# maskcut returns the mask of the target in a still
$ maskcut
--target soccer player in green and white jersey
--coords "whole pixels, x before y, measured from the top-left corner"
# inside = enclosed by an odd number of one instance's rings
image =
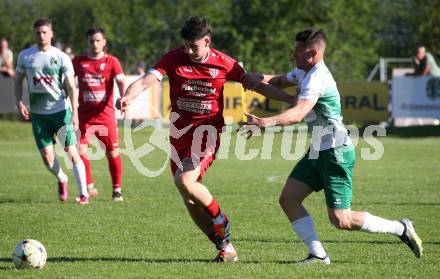
[[[293,107],[275,116],[262,118],[247,113],[248,120],[246,125],[256,125],[260,127],[266,127],[276,125],[282,126],[297,123],[303,120],[313,129],[311,146],[306,154],[293,169],[280,196],[280,205],[291,223],[293,229],[301,240],[305,243],[309,251],[308,257],[298,263],[304,264],[315,263],[330,264],[330,259],[327,254],[317,236],[312,219],[302,204],[303,200],[314,191],[324,190],[330,222],[338,229],[347,230],[359,230],[371,233],[389,233],[397,236],[410,247],[416,257],[420,257],[422,253],[422,242],[416,233],[411,221],[404,219],[397,221],[390,221],[366,212],[355,211],[351,210],[352,190],[352,172],[355,162],[355,151],[342,120],[340,97],[336,84],[324,61],[324,53],[326,45],[326,39],[323,31],[311,28],[298,33],[295,38],[296,42],[293,54],[297,68],[286,75],[273,76],[249,73],[244,76],[243,81],[245,88],[260,91],[278,91],[282,88],[298,84],[298,95]]]
[[[18,110],[24,120],[31,120],[33,133],[38,148],[44,163],[48,170],[58,178],[58,185],[59,199],[64,202],[68,197],[68,191],[67,187],[68,177],[63,171],[55,155],[53,145],[55,141],[55,135],[58,135],[60,142],[73,162],[73,171],[80,193],[80,203],[85,205],[89,203],[86,182],[85,168],[77,149],[75,131],[72,126],[78,127],[77,102],[77,93],[74,80],[74,72],[71,60],[66,54],[51,45],[53,34],[51,21],[47,19],[39,19],[34,24],[34,31],[38,45],[21,51],[18,57],[16,71],[15,92]],[[26,76],[29,94],[30,112],[23,103],[23,80]],[[72,103],[72,112],[67,104],[64,86]]]

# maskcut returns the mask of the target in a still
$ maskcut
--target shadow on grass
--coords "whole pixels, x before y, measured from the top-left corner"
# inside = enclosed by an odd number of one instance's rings
[[[375,205],[387,205],[406,206],[440,206],[440,202],[363,202],[365,203],[359,202],[354,202],[351,204],[356,206]]]
[[[213,261],[206,259],[162,259],[140,258],[123,258],[125,257],[119,258],[115,257],[115,258],[106,257],[98,258],[93,258],[71,257],[53,257],[48,259],[48,262],[79,262],[86,261],[109,262],[132,262],[143,263],[141,262],[148,263],[209,263]]]
[[[218,264],[209,259],[161,259],[139,258],[115,258],[105,257],[101,258],[93,257],[95,258],[79,257],[52,257],[47,260],[48,263],[64,263],[87,262],[102,262],[135,263],[158,264],[183,263],[189,264],[200,263],[207,263]],[[299,262],[295,260],[261,260],[240,260],[239,263],[244,264],[278,264],[285,265],[295,264]],[[0,262],[12,262],[10,258],[0,258]],[[10,267],[0,267],[0,270],[9,270],[13,268],[12,266]],[[349,263],[342,261],[336,261],[339,263]]]
[[[39,203],[49,204],[53,203],[62,204],[71,204],[76,203],[72,200],[65,203],[58,202],[56,199],[47,200],[41,199],[36,199],[26,198],[22,199],[4,198],[0,198],[0,204],[20,204]],[[368,205],[386,205],[407,206],[440,206],[440,202],[370,202],[366,203],[358,202],[353,202],[352,204],[357,206]],[[102,202],[106,202],[107,201],[95,200],[94,199],[94,203]]]
[[[406,138],[432,137],[439,137],[440,135],[440,126],[430,125],[426,125],[428,126],[424,126],[402,127],[393,127],[387,128],[387,136],[392,136]]]
[[[48,200],[31,199],[29,198],[22,199],[4,198],[0,198],[0,204],[20,204],[41,203],[46,203],[44,204],[52,203]]]
[[[322,240],[323,243],[333,243],[356,244],[393,244],[400,245],[402,244],[396,237],[396,240],[383,241],[367,240],[352,240],[354,241],[348,240]],[[297,240],[293,239],[289,240],[281,239],[265,239],[237,238],[233,240],[235,241],[233,242],[243,242],[266,243],[298,243],[300,244],[304,242]],[[423,244],[440,245],[440,241],[423,241]]]

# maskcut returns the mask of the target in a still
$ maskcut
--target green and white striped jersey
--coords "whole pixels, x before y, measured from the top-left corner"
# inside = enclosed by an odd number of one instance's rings
[[[25,74],[28,87],[30,107],[30,112],[38,114],[52,114],[67,109],[66,96],[63,87],[63,81],[65,76],[74,75],[72,63],[69,57],[64,52],[52,46],[48,51],[41,51],[35,47],[31,47],[20,52],[17,62],[16,72]]]
[[[287,74],[287,79],[291,82],[298,84],[299,92],[298,99],[305,99],[316,100],[316,104],[310,113],[307,114],[304,120],[312,130],[312,146],[314,150],[319,151],[351,144],[351,141],[342,120],[340,96],[335,81],[327,67],[322,60],[306,73],[304,71],[297,68]]]

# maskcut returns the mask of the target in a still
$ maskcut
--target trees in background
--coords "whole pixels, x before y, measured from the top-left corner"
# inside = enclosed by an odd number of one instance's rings
[[[92,26],[98,26],[106,29],[110,52],[121,58],[127,72],[132,70],[136,61],[145,60],[150,66],[167,50],[181,43],[179,32],[181,26],[185,19],[192,15],[202,15],[209,19],[214,29],[214,46],[231,55],[244,63],[246,70],[269,73],[284,73],[292,67],[291,52],[296,31],[313,26],[321,28],[327,33],[329,42],[326,61],[337,80],[346,81],[364,80],[368,73],[381,56],[390,57],[409,57],[414,44],[423,43],[435,56],[440,57],[440,13],[438,13],[438,0],[372,0],[368,1],[354,0],[350,1],[338,0],[327,1],[309,0],[298,1],[290,0],[265,1],[261,0],[218,0],[214,1],[198,0],[177,1],[173,0],[10,0],[0,0],[0,35],[8,37],[16,54],[28,44],[33,42],[32,24],[35,19],[42,17],[49,17],[54,21],[55,41],[72,46],[76,54],[86,48],[85,31]]]

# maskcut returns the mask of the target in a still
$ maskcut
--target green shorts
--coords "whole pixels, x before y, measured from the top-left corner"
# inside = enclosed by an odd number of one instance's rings
[[[38,148],[40,149],[45,147],[56,143],[55,136],[59,136],[58,137],[62,146],[65,147],[73,145],[77,143],[75,132],[73,127],[71,124],[71,111],[68,109],[52,114],[37,114],[31,113],[30,118],[31,118],[33,134]]]
[[[329,208],[342,209],[347,209],[351,207],[352,195],[352,171],[355,164],[355,151],[353,145],[351,145],[320,151],[316,159],[309,158],[310,150],[304,156],[293,169],[289,176],[303,182],[317,192],[324,189],[327,205]]]

